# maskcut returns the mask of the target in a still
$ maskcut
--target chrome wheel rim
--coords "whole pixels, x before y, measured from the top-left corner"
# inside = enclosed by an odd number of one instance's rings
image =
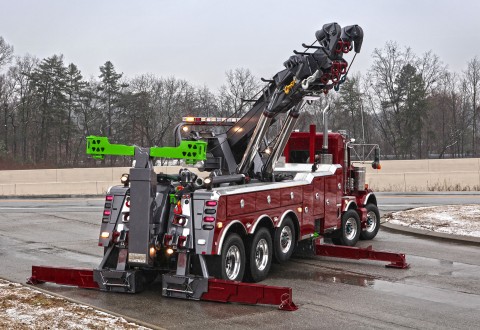
[[[262,238],[258,242],[255,249],[255,261],[256,267],[259,271],[263,271],[266,267],[268,262],[269,255],[268,257],[269,250],[268,252],[268,245],[266,240]]]
[[[280,249],[282,253],[286,253],[290,250],[292,243],[292,232],[290,227],[288,226],[286,226],[282,228],[280,235]]]
[[[355,237],[357,233],[358,227],[357,229],[357,224],[356,220],[352,217],[350,218],[348,218],[345,223],[345,227],[344,232],[345,230],[345,235],[346,239],[351,240],[353,240]]]
[[[241,265],[240,255],[240,251],[238,247],[236,245],[232,245],[227,251],[225,258],[225,269],[227,277],[231,280],[235,280],[237,277],[239,273]]]
[[[371,211],[367,213],[367,218],[366,231],[368,232],[372,232],[376,229],[377,223],[377,217],[375,212],[373,211]]]

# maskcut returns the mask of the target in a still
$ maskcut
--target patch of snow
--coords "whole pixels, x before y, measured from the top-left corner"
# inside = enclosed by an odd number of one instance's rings
[[[480,237],[480,205],[475,204],[471,205],[454,205],[427,207],[422,207],[410,210],[395,212],[390,215],[387,221],[392,224],[442,233],[451,234],[474,237]]]
[[[90,307],[70,302],[64,299],[52,296],[19,284],[0,279],[0,329],[7,328],[22,329],[26,328],[31,329],[41,328],[58,329],[104,329],[146,329],[146,328],[129,322],[122,318],[114,316],[104,312],[98,311]]]

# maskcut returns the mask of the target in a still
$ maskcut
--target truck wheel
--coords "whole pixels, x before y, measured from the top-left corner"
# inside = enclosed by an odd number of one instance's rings
[[[269,272],[271,266],[273,254],[272,243],[272,239],[269,231],[265,228],[259,228],[256,232],[248,247],[248,278],[253,282],[258,282],[264,280],[267,276]]]
[[[360,234],[361,226],[359,217],[357,213],[354,209],[350,209],[345,212],[342,217],[342,221],[341,222],[342,226],[337,236],[332,238],[332,242],[337,245],[354,246],[358,242]]]
[[[370,240],[374,238],[377,234],[380,227],[380,217],[378,207],[375,205],[370,203],[366,205],[367,215],[367,220],[365,231],[362,231],[360,235],[360,239],[365,240]]]
[[[242,281],[244,276],[245,270],[246,259],[245,254],[245,250],[243,242],[241,238],[238,234],[233,233],[228,236],[224,242],[221,253],[220,258],[220,278],[233,281]]]
[[[295,228],[292,220],[290,217],[286,217],[282,223],[282,225],[275,230],[274,241],[274,260],[279,263],[282,263],[288,261],[292,254],[294,250],[295,246]]]

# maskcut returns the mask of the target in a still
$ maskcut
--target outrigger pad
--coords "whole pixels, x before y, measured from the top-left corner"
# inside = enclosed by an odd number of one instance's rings
[[[93,269],[93,277],[96,283],[98,283],[100,290],[105,291],[119,292],[132,293],[137,293],[143,291],[145,287],[145,278],[143,275],[141,270],[129,270],[121,271],[105,269]]]
[[[190,275],[192,276],[183,276],[167,274],[162,274],[162,296],[186,299],[200,300],[202,296],[208,289],[208,279],[206,278]]]

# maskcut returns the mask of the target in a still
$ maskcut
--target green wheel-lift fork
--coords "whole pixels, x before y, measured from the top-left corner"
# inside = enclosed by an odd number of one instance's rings
[[[185,159],[187,164],[193,164],[198,161],[205,160],[206,158],[206,149],[207,143],[204,141],[181,141],[179,147],[150,147],[150,156],[156,158]],[[134,156],[136,147],[118,144],[111,144],[107,137],[91,136],[87,136],[87,148],[86,153],[97,159],[104,159],[104,155]]]

